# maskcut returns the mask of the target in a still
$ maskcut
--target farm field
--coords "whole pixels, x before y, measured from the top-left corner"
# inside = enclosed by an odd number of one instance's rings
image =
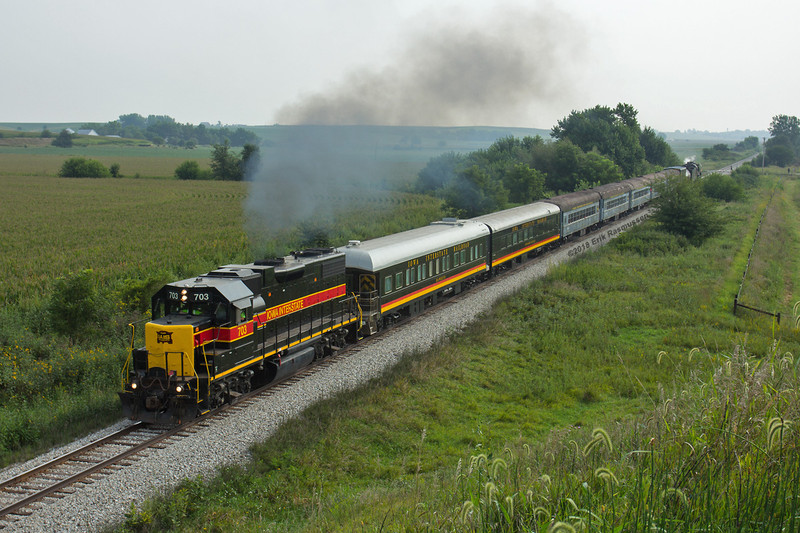
[[[767,420],[782,415],[793,422],[796,415],[800,339],[791,308],[800,295],[798,252],[800,245],[800,186],[796,176],[788,180],[768,179],[743,202],[718,205],[727,222],[723,233],[699,247],[687,246],[645,224],[598,251],[561,267],[501,304],[485,320],[426,353],[409,354],[399,367],[379,380],[316,405],[283,426],[276,436],[253,448],[254,461],[245,467],[224,467],[215,479],[189,479],[173,494],[143,504],[122,528],[127,531],[185,530],[310,531],[491,531],[544,530],[554,520],[593,525],[599,531],[615,531],[620,523],[636,524],[631,530],[650,529],[650,523],[672,532],[703,524],[733,525],[740,514],[770,528],[798,508],[797,491],[787,491],[786,509],[769,512],[778,501],[764,479],[797,479],[797,460],[779,461],[782,451],[796,458],[797,432],[785,433],[777,446],[767,433]],[[735,318],[731,311],[759,220],[767,212],[744,287],[752,306],[784,313],[781,324],[763,315],[743,313]],[[669,503],[683,494],[686,505]]]

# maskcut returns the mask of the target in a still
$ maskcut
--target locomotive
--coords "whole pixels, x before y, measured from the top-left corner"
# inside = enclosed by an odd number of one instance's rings
[[[186,421],[236,399],[254,387],[289,375],[316,359],[330,355],[345,345],[349,326],[360,321],[357,300],[346,292],[344,254],[331,248],[306,250],[281,258],[263,260],[244,265],[228,265],[196,277],[167,284],[152,297],[152,319],[145,324],[145,346],[133,349],[124,369],[125,380],[120,396],[124,415],[130,419],[167,424]]]
[[[364,337],[386,328],[562,243],[645,206],[658,194],[653,185],[685,169],[680,167],[546,199],[534,203],[468,219],[446,218],[423,227],[366,241],[350,241],[345,247],[301,250],[287,256],[241,265],[227,265],[196,277],[167,284],[152,297],[152,319],[145,324],[145,347],[133,348],[123,371],[123,389],[119,392],[123,414],[130,419],[163,424],[180,423],[233,401],[252,388],[277,380]]]

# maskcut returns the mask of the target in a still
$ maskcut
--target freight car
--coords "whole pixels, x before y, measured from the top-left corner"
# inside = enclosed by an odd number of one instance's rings
[[[561,243],[644,206],[657,195],[653,186],[678,170],[670,170],[558,196],[530,204],[465,220],[448,218],[423,227],[362,242],[353,240],[344,247],[299,251],[285,257],[241,265],[229,265],[200,276],[166,285],[152,299],[153,319],[145,325],[145,347],[133,349],[123,374],[122,409],[126,417],[155,423],[173,423],[187,420],[234,400],[254,387],[275,380],[334,352],[348,343],[382,330],[478,283]]]

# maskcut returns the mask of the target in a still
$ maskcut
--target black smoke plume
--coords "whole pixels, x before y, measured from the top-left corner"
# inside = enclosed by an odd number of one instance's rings
[[[277,114],[278,122],[288,124],[321,124],[440,125],[447,126],[464,125],[535,126],[530,123],[520,124],[520,115],[535,121],[536,112],[551,106],[570,92],[570,70],[577,62],[583,48],[582,32],[566,14],[549,5],[532,11],[517,6],[500,9],[476,23],[464,22],[456,11],[449,13],[446,21],[428,23],[426,28],[411,35],[397,58],[381,69],[364,68],[346,75],[339,85],[321,93],[309,95],[281,108]]]

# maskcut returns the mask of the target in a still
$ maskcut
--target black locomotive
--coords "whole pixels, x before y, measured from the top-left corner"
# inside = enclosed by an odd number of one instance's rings
[[[233,400],[253,387],[294,372],[317,358],[325,357],[344,345],[349,326],[360,321],[357,301],[345,291],[345,255],[332,249],[314,249],[295,253],[290,256],[243,265],[229,265],[197,277],[168,284],[154,295],[152,301],[153,319],[145,325],[145,347],[133,349],[124,372],[126,381],[120,395],[124,416],[153,423],[173,423],[187,420]]]

